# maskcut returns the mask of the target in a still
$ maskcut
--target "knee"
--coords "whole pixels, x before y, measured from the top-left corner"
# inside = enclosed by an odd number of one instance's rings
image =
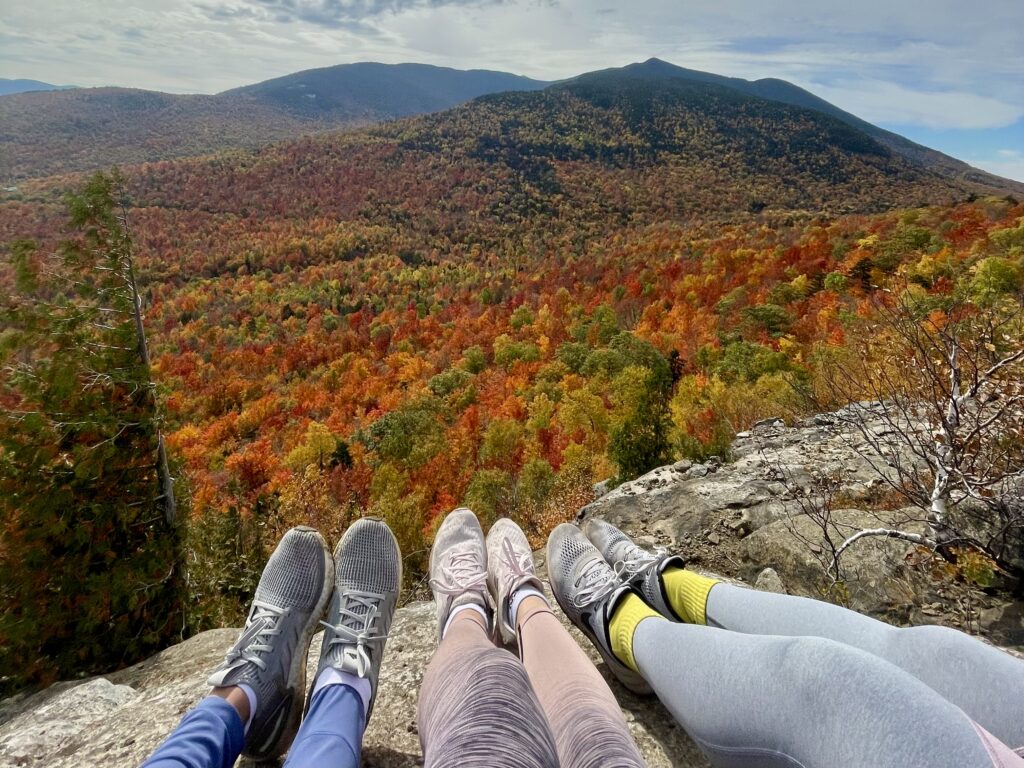
[[[967,635],[961,631],[950,627],[935,625],[917,626],[894,629],[894,632],[902,642],[921,642],[946,646],[956,646],[969,639]]]
[[[890,641],[893,653],[891,658],[902,666],[912,665],[915,661],[920,662],[927,659],[928,663],[951,661],[962,656],[966,645],[977,642],[962,632],[949,627],[933,625],[919,626],[894,629]]]
[[[532,689],[525,669],[518,658],[506,651],[493,646],[470,649],[463,653],[436,660],[428,668],[420,694],[420,711],[431,711],[439,701],[470,701],[479,704],[494,698],[533,696]]]
[[[803,636],[783,639],[783,651],[779,664],[779,674],[791,685],[795,686],[811,698],[821,695],[829,695],[839,681],[849,681],[865,672],[864,668],[871,656],[845,644],[825,638]]]

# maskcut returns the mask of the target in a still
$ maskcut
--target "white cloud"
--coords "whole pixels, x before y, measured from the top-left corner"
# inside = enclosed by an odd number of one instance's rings
[[[828,85],[808,83],[804,86],[828,101],[871,122],[893,124],[916,125],[940,129],[973,129],[1006,127],[1024,116],[1024,105],[1008,103],[1002,100],[969,92],[916,90],[895,83],[875,80],[844,80]]]
[[[975,158],[970,161],[972,165],[1000,176],[1018,181],[1024,182],[1024,154],[1013,150],[1000,150],[995,158]]]

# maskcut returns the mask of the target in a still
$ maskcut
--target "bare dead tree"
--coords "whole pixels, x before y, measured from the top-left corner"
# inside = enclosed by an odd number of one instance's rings
[[[866,339],[855,358],[834,360],[822,371],[825,390],[831,400],[852,403],[838,412],[839,418],[864,440],[863,457],[889,485],[922,513],[928,535],[887,527],[860,530],[847,537],[835,551],[836,567],[843,553],[861,539],[872,537],[896,538],[928,547],[947,557],[955,545],[981,549],[1003,567],[1018,572],[1024,568],[1024,502],[1020,499],[1024,480],[1024,316],[1019,295],[978,298],[956,294],[935,295],[910,287],[896,293],[878,292],[862,337]]]
[[[780,461],[771,462],[762,450],[760,455],[770,464],[773,475],[780,481],[798,509],[797,515],[810,521],[819,534],[813,537],[806,535],[790,516],[786,518],[787,528],[792,536],[808,549],[819,563],[829,580],[825,587],[825,592],[830,592],[843,578],[840,561],[837,555],[838,547],[844,537],[839,523],[835,517],[835,497],[841,486],[841,479],[837,477],[812,476],[805,485]]]
[[[115,176],[118,187],[118,203],[120,211],[118,219],[124,234],[124,247],[120,256],[120,260],[126,286],[130,292],[132,309],[139,355],[148,377],[151,377],[151,361],[144,326],[142,302],[135,277],[133,253],[134,245],[129,223],[126,196],[120,176]],[[155,393],[155,384],[150,380],[150,394],[156,414],[157,434],[157,467],[161,488],[161,499],[163,503],[166,522],[170,525],[176,524],[177,508],[174,492],[174,482],[170,469],[162,427],[162,415],[158,398]]]

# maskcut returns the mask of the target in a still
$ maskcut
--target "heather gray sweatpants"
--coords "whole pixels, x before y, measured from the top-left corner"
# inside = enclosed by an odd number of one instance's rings
[[[883,768],[962,768],[1024,765],[1006,745],[1024,747],[1024,663],[954,630],[934,627],[899,629],[828,603],[719,584],[711,589],[707,606],[708,626],[680,624],[659,618],[641,620],[633,637],[633,652],[640,670],[666,706],[717,766],[752,768],[802,767]]]

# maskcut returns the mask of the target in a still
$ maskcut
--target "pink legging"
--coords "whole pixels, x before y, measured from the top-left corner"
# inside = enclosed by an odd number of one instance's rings
[[[639,768],[645,765],[629,733],[619,705],[596,668],[547,607],[542,607],[539,600],[527,599],[520,610],[518,631],[521,660],[493,644],[480,615],[471,610],[457,614],[427,669],[420,695],[418,721],[426,768],[487,766],[497,768],[599,768]]]

